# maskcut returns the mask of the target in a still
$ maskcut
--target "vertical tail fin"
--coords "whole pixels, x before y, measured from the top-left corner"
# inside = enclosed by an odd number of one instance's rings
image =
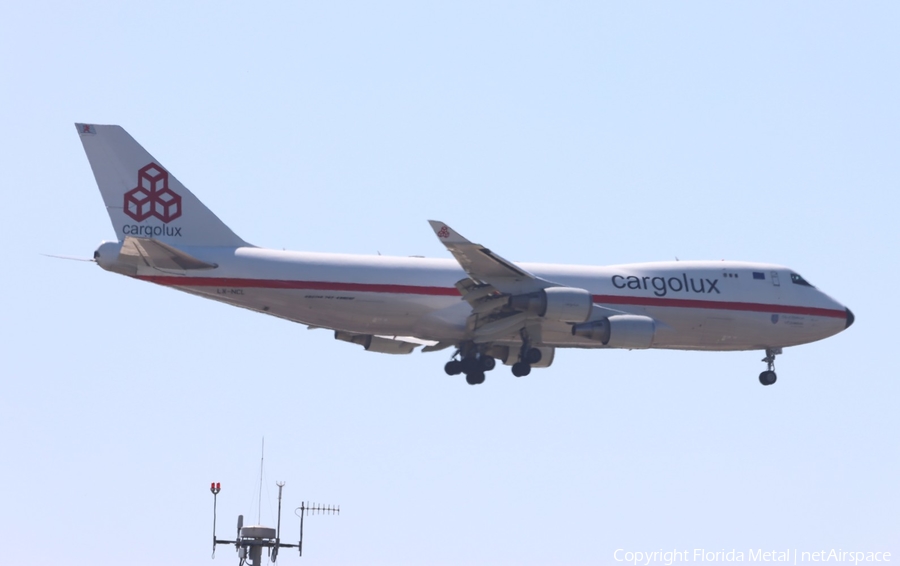
[[[128,236],[151,238],[176,246],[215,246],[238,247],[248,245],[229,228],[120,126],[104,125],[75,124],[119,241]]]

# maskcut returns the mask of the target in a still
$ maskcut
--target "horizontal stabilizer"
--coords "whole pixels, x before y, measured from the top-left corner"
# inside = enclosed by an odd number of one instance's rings
[[[171,246],[154,239],[140,238],[126,236],[120,252],[120,260],[127,263],[138,265],[142,263],[150,267],[162,270],[174,270],[178,271],[215,269],[218,265],[205,262]]]

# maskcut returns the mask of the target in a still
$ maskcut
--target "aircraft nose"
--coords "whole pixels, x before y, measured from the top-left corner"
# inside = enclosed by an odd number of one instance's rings
[[[854,322],[855,318],[852,312],[849,308],[845,308],[846,314],[846,324],[845,329],[850,327]]]

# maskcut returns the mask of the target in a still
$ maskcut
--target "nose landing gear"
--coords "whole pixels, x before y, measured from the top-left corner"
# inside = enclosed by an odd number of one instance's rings
[[[775,383],[777,379],[777,377],[774,364],[776,356],[782,353],[782,348],[767,348],[765,351],[766,357],[761,360],[767,364],[767,370],[760,373],[759,378],[760,383],[765,386],[771,385]]]

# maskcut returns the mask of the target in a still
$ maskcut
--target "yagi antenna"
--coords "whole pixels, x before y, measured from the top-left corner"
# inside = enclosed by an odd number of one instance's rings
[[[276,530],[262,525],[244,526],[243,521],[243,515],[238,515],[237,526],[237,532],[235,540],[221,540],[217,538],[216,531],[217,496],[221,490],[221,484],[215,481],[211,485],[210,490],[214,497],[213,550],[212,557],[215,558],[216,545],[223,544],[233,544],[238,554],[240,566],[262,566],[262,551],[265,547],[271,563],[276,563],[279,548],[297,548],[300,556],[302,556],[302,548],[304,516],[314,514],[340,514],[340,507],[335,505],[312,504],[304,502],[295,510],[295,514],[300,517],[300,538],[297,544],[282,543],[280,535],[282,499],[282,493],[285,482],[276,482],[278,489],[278,520]]]
[[[308,515],[319,514],[339,515],[341,507],[334,505],[311,504],[307,502],[302,502],[300,507],[295,509],[295,515],[300,516],[300,538],[298,543],[299,555],[302,556],[303,529],[304,521],[304,516]]]

